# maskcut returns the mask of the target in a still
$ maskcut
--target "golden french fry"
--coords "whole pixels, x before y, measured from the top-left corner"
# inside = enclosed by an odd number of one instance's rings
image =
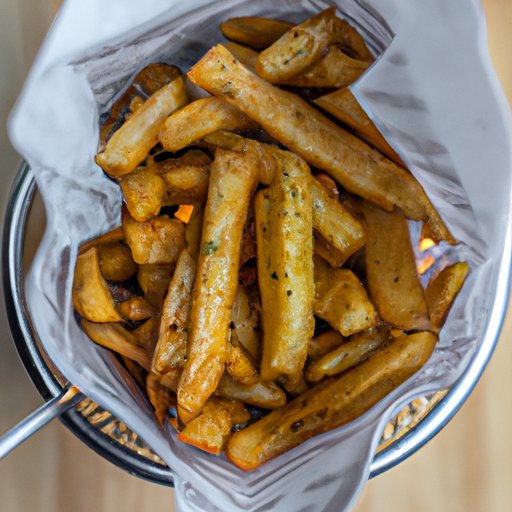
[[[172,390],[164,385],[161,378],[157,375],[150,372],[146,378],[146,391],[149,399],[155,411],[155,414],[160,424],[163,425],[169,414],[169,409],[175,407],[176,403],[176,395]]]
[[[105,323],[97,323],[82,319],[81,325],[86,333],[94,342],[119,354],[135,361],[140,364],[143,368],[149,371],[150,365],[150,356],[146,350],[139,346],[135,337],[120,324],[111,322]]]
[[[325,377],[339,374],[361,363],[377,351],[385,346],[389,341],[389,327],[385,326],[377,326],[368,331],[357,334],[353,336],[343,344],[332,351],[325,354],[311,362],[308,366],[305,373],[305,378],[310,382],[318,382]]]
[[[313,303],[314,293],[312,246],[312,215],[310,185],[311,177],[309,168],[303,160],[292,153],[280,151],[278,155],[280,167],[276,173],[274,183],[267,189],[262,190],[256,194],[254,204],[256,221],[258,281],[261,295],[262,307],[263,346],[260,372],[263,380],[272,380],[283,375],[294,375],[302,370],[307,354],[307,347],[314,331]]]
[[[257,128],[257,124],[236,108],[223,99],[215,97],[208,97],[196,100],[170,115],[166,120],[159,134],[159,140],[166,151],[175,152],[203,138],[209,134],[220,130],[237,131],[243,131]]]
[[[308,384],[305,379],[302,371],[294,375],[288,376],[284,376],[278,379],[278,383],[290,394],[293,396],[299,395],[307,391],[309,388]]]
[[[188,359],[180,381],[178,392],[178,413],[181,420],[186,424],[198,415],[206,402],[215,390],[225,368],[226,353],[232,308],[235,298],[238,281],[238,267],[242,235],[250,200],[257,184],[260,172],[256,160],[241,154],[218,148],[215,153],[215,158],[211,168],[208,198],[205,209],[201,246],[193,292],[188,343]]]
[[[111,281],[125,281],[131,278],[137,272],[137,265],[134,261],[129,247],[120,241],[114,241],[110,242],[105,242],[98,244],[98,253],[100,268],[104,278]]]
[[[162,63],[151,63],[144,68],[134,77],[133,81],[128,88],[118,100],[113,105],[108,118],[102,125],[100,133],[100,146],[99,150],[102,151],[111,135],[124,121],[124,114],[128,108],[132,113],[142,105],[147,97],[149,97],[159,89],[173,80],[179,77],[181,73],[178,68]]]
[[[426,297],[429,310],[431,323],[434,330],[439,331],[442,327],[450,309],[455,299],[463,285],[469,271],[469,265],[465,262],[458,262],[445,268],[435,277],[429,282],[426,291]]]
[[[320,107],[354,130],[356,134],[368,143],[376,148],[398,165],[404,167],[402,160],[381,134],[361,106],[351,91],[349,87],[344,87],[336,91],[317,98],[313,102]]]
[[[115,177],[124,175],[134,170],[147,156],[152,147],[158,143],[158,134],[166,118],[173,112],[186,104],[188,98],[183,78],[179,77],[155,92],[110,138],[104,150],[96,155],[96,163],[108,174]]]
[[[224,45],[236,59],[242,63],[246,67],[255,73],[256,62],[258,57],[258,52],[246,46],[241,45],[230,41]]]
[[[245,385],[255,384],[260,379],[257,371],[246,354],[238,347],[228,344],[228,354],[226,362],[226,372],[235,380]]]
[[[180,255],[163,304],[159,335],[152,363],[152,372],[159,374],[164,374],[172,368],[184,366],[186,357],[187,333],[189,322],[192,291],[195,276],[196,264],[194,259],[185,248]]]
[[[227,457],[239,467],[245,470],[251,470],[316,435],[336,428],[356,418],[369,409],[382,398],[417,372],[431,356],[437,340],[436,336],[429,332],[420,332],[415,334],[402,336],[363,363],[340,376],[330,378],[315,386],[286,405],[231,436],[226,451]]]
[[[220,381],[216,393],[225,398],[240,400],[247,404],[265,409],[275,409],[283,406],[286,402],[286,395],[283,390],[274,383],[270,381],[266,382],[260,381],[250,385],[245,385],[235,380],[231,376],[224,374]]]
[[[101,273],[97,247],[93,247],[78,256],[75,268],[72,296],[73,296],[73,305],[78,314],[84,318],[96,322],[112,322],[121,321],[122,319],[116,307],[115,302],[104,278]]]
[[[155,347],[158,339],[160,322],[160,318],[157,316],[152,316],[131,332],[136,340],[138,345],[144,348],[150,356],[154,353]]]
[[[314,240],[314,253],[321,257],[328,262],[331,267],[335,268],[339,267],[344,263],[346,259],[342,253],[341,253],[326,241],[319,233],[314,230],[313,234]]]
[[[93,247],[104,243],[115,242],[119,242],[124,240],[124,236],[121,225],[108,232],[101,235],[82,244],[79,248],[79,254],[83,254]]]
[[[346,341],[346,338],[342,336],[340,332],[335,330],[330,330],[332,331],[327,331],[311,339],[308,346],[308,356],[312,358],[317,358],[326,354],[340,345]]]
[[[241,44],[257,49],[263,49],[270,46],[289,30],[294,26],[290,23],[261,17],[237,17],[229,19],[220,26],[221,31],[226,38]]]
[[[321,59],[329,50],[330,44],[339,44],[345,52],[350,52],[359,60],[373,60],[362,37],[346,22],[336,17],[335,8],[329,8],[316,15],[299,25],[292,28],[271,46],[260,53],[256,65],[256,73],[271,83],[285,83],[294,77],[301,74]]]
[[[157,313],[155,309],[147,299],[143,297],[135,297],[118,304],[118,309],[123,316],[125,318],[131,321],[141,321],[157,315]]]
[[[315,315],[325,320],[334,328],[341,332],[342,336],[348,336],[373,327],[377,322],[377,316],[373,305],[369,300],[365,289],[353,272],[347,269],[324,269],[328,266],[320,258],[315,258],[315,281],[316,289],[314,307]]]
[[[175,267],[175,264],[149,264],[145,265],[140,265],[137,274],[137,280],[148,301],[160,311],[162,306],[163,301]]]
[[[313,177],[311,179],[311,190],[313,209],[313,227],[324,240],[337,251],[337,262],[342,261],[337,266],[345,262],[347,258],[361,248],[366,243],[366,234],[364,229],[360,222],[347,210],[339,200],[331,195],[324,185]]]
[[[216,454],[220,454],[224,449],[233,427],[238,424],[245,423],[250,419],[250,415],[241,402],[236,400],[229,400],[218,397],[212,397],[206,404],[202,414],[187,424],[183,430],[178,434],[178,439],[210,453]]]
[[[126,242],[131,250],[134,261],[139,264],[164,264],[176,262],[180,253],[184,246],[185,238],[185,225],[177,219],[172,219],[165,215],[153,218],[145,222],[138,222],[132,218],[126,209],[123,209],[122,215],[123,231]]]
[[[443,240],[455,241],[433,207],[421,186],[412,175],[386,158],[359,139],[336,125],[298,96],[275,87],[256,76],[235,60],[226,49],[219,45],[210,50],[188,73],[189,79],[212,94],[223,96],[254,120],[270,135],[303,158],[311,165],[324,170],[349,191],[379,205],[387,211],[399,206],[409,219],[430,221]]]
[[[406,330],[422,330],[431,328],[425,294],[417,273],[416,264],[407,221],[400,212],[386,212],[379,208],[368,203],[361,202],[360,206],[365,216],[368,236],[368,241],[365,247],[366,274],[369,292],[382,319],[394,326]]]

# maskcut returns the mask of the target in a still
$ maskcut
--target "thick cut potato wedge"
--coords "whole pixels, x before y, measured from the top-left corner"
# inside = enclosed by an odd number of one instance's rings
[[[380,315],[383,320],[400,329],[407,330],[422,330],[431,328],[425,294],[417,273],[414,252],[412,246],[407,220],[400,212],[386,212],[375,206],[361,201],[361,208],[365,216],[368,236],[368,241],[365,247],[365,255],[367,282],[370,295],[374,302]]]
[[[326,354],[334,349],[338,347],[342,344],[347,341],[345,337],[342,336],[340,332],[335,330],[330,330],[332,331],[327,331],[311,339],[308,348],[308,356],[312,358],[317,358]]]
[[[305,376],[306,380],[313,382],[318,382],[325,377],[339,374],[361,363],[378,350],[384,347],[389,342],[389,328],[385,326],[378,326],[367,331],[353,336],[347,341],[332,351],[311,362],[306,369]]]
[[[314,307],[315,314],[326,321],[344,336],[349,336],[373,327],[377,322],[377,317],[374,306],[369,300],[365,289],[353,272],[347,269],[319,269],[320,265],[326,265],[321,259],[315,258],[315,279],[316,289]]]
[[[103,151],[108,140],[114,131],[124,122],[126,117],[142,106],[145,100],[162,87],[180,76],[181,72],[178,68],[162,63],[151,63],[141,70],[134,78],[131,84],[117,101],[113,105],[108,118],[102,125],[100,133],[100,146],[99,151]]]
[[[340,376],[330,378],[315,386],[280,409],[272,412],[243,430],[232,435],[228,443],[226,453],[228,458],[239,467],[245,470],[251,470],[318,434],[326,432],[349,422],[359,416],[418,371],[429,359],[435,347],[437,337],[429,332],[421,332],[415,334],[402,336],[363,363]]]
[[[73,284],[73,306],[79,315],[88,320],[95,322],[112,322],[121,321],[122,318],[117,309],[115,302],[101,273],[97,247],[91,247],[88,251],[79,255],[76,263]]]
[[[226,372],[235,380],[245,385],[255,384],[259,379],[259,375],[257,371],[254,367],[251,361],[241,348],[228,344],[228,354],[226,362]]]
[[[208,198],[205,209],[201,245],[198,261],[192,301],[188,342],[188,359],[180,381],[178,392],[178,413],[181,420],[186,424],[199,414],[209,397],[213,394],[224,371],[232,309],[238,284],[238,268],[243,230],[251,198],[257,185],[260,173],[257,160],[241,154],[218,148],[215,153],[215,158],[211,168]]]
[[[134,170],[147,156],[149,152],[158,142],[158,135],[166,118],[173,112],[188,103],[188,97],[183,78],[179,77],[161,88],[150,97],[112,136],[103,151],[96,156],[96,163],[108,174],[115,177],[124,175]]]
[[[271,186],[257,193],[254,202],[256,223],[258,280],[262,305],[263,348],[260,372],[263,380],[273,380],[283,375],[295,375],[302,370],[307,354],[307,347],[314,331],[313,302],[314,297],[312,229],[313,225],[310,188],[311,176],[309,168],[303,160],[289,152],[279,152],[280,167]]]
[[[150,367],[150,355],[145,349],[138,345],[136,338],[119,323],[97,323],[82,319],[81,326],[89,337],[96,343],[136,362],[140,364],[144,369],[149,371]]]
[[[126,242],[131,250],[134,261],[139,264],[166,264],[176,262],[181,251],[184,247],[185,239],[185,225],[177,219],[172,219],[165,215],[153,218],[145,222],[138,222],[133,219],[126,209],[123,209],[122,220],[124,233]]]
[[[256,17],[236,17],[229,19],[220,26],[221,31],[226,38],[241,44],[257,49],[264,49],[270,46],[289,30],[294,26],[290,23],[266,18]]]
[[[454,242],[453,238],[433,207],[421,186],[412,175],[386,158],[359,139],[336,125],[298,96],[275,87],[256,76],[235,60],[226,49],[219,45],[210,50],[188,73],[189,79],[212,94],[223,96],[252,118],[270,135],[314,166],[325,171],[349,191],[379,205],[388,211],[398,207],[410,218],[416,220],[429,220],[441,239]]]
[[[175,264],[149,264],[147,265],[140,265],[137,274],[137,280],[147,299],[156,309],[160,311],[162,306],[163,301],[175,268]]]
[[[311,182],[311,190],[313,209],[313,227],[322,238],[337,251],[337,262],[342,262],[335,266],[339,266],[346,261],[346,259],[362,247],[366,241],[366,232],[361,224],[343,205],[337,198],[332,196],[324,185],[312,177]]]
[[[267,382],[259,381],[254,384],[249,385],[245,385],[235,380],[226,373],[220,380],[216,393],[225,398],[240,400],[247,404],[265,409],[275,409],[283,406],[286,402],[286,395],[282,389],[273,382]]]
[[[129,247],[120,241],[115,241],[111,242],[104,242],[98,245],[98,254],[101,272],[105,279],[113,281],[125,281],[131,278],[137,272],[137,265],[134,261]]]
[[[202,414],[190,422],[185,427],[178,435],[178,439],[184,442],[192,445],[200,449],[217,455],[223,452],[234,425],[245,423],[250,419],[250,415],[243,405],[240,401],[226,399],[218,397],[212,397],[205,406]]]
[[[350,53],[356,58],[362,60],[372,60],[371,56],[364,41],[357,31],[344,21],[336,17],[335,8],[329,8],[307,20],[301,24],[292,28],[271,46],[260,53],[256,66],[256,72],[263,78],[272,83],[283,83],[302,73],[322,58],[328,52],[330,44],[339,44],[343,50]]]
[[[313,101],[314,103],[354,130],[356,134],[368,143],[376,148],[398,165],[404,167],[402,160],[387,142],[363,109],[351,91],[349,87],[343,87],[336,91],[320,97]]]
[[[256,129],[257,125],[247,116],[222,98],[212,97],[199,99],[187,105],[169,116],[159,134],[159,140],[166,151],[175,152],[203,138],[207,135],[220,130],[235,131],[242,131]]]
[[[469,265],[465,262],[459,262],[445,268],[435,277],[429,283],[426,290],[426,297],[429,310],[432,327],[434,330],[439,331],[443,325],[450,309],[455,299],[463,285],[469,271]]]
[[[180,255],[163,304],[158,342],[153,356],[152,371],[158,374],[165,374],[172,368],[184,366],[186,357],[187,331],[189,324],[192,290],[195,276],[196,264],[194,259],[185,248]]]

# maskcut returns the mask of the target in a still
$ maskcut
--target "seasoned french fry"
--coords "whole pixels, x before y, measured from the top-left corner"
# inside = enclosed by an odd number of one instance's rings
[[[321,259],[315,258],[315,279],[316,289],[314,307],[314,311],[317,316],[325,320],[334,328],[341,332],[342,336],[348,336],[373,327],[377,322],[377,317],[374,307],[368,299],[365,289],[353,272],[347,269],[329,269],[325,270],[320,266],[327,266]]]
[[[369,292],[383,320],[398,328],[406,330],[422,330],[431,328],[425,294],[417,273],[416,264],[407,222],[404,216],[399,212],[386,212],[375,206],[361,201],[361,207],[366,219],[368,242],[365,247],[366,274]]]
[[[321,257],[328,262],[331,267],[335,268],[339,267],[344,263],[346,259],[342,253],[341,253],[326,241],[319,233],[314,230],[313,234],[314,240],[314,253]]]
[[[193,209],[185,230],[185,246],[191,256],[192,256],[196,262],[199,256],[204,215],[204,208],[196,205]]]
[[[103,151],[96,156],[96,163],[109,175],[118,177],[128,173],[135,169],[147,156],[152,147],[158,143],[158,134],[166,118],[173,112],[186,104],[188,98],[183,78],[179,77],[161,88],[156,92],[113,134]]]
[[[175,264],[148,264],[146,265],[140,265],[137,274],[137,280],[140,286],[149,302],[159,310],[161,309],[163,301],[175,267]]]
[[[124,121],[125,115],[129,109],[132,113],[144,103],[145,99],[153,94],[159,89],[173,80],[179,77],[181,73],[178,68],[162,63],[151,63],[145,67],[134,77],[133,81],[120,98],[113,105],[109,116],[102,126],[100,133],[100,144],[99,151],[103,151],[107,142],[111,135]]]
[[[152,362],[152,372],[159,374],[164,374],[174,367],[184,367],[186,356],[187,332],[189,322],[192,290],[195,276],[196,264],[194,259],[185,248],[180,255],[163,304],[159,335]]]
[[[294,375],[302,370],[307,354],[307,347],[314,331],[313,303],[314,293],[312,248],[312,214],[310,189],[311,177],[309,168],[303,160],[289,152],[279,152],[279,162],[281,167],[276,174],[274,183],[267,189],[261,191],[256,194],[254,203],[256,222],[258,279],[262,304],[263,350],[260,371],[263,380],[272,380],[283,375]]]
[[[255,384],[259,379],[259,375],[250,360],[241,348],[228,344],[228,354],[226,362],[226,371],[231,377],[242,384],[247,385]]]
[[[82,319],[81,323],[82,327],[86,333],[94,342],[119,354],[135,361],[140,364],[143,368],[149,371],[150,367],[150,356],[146,350],[138,345],[137,341],[131,333],[118,323],[108,322],[110,323],[97,323]]]
[[[266,382],[260,381],[251,385],[245,385],[235,380],[230,376],[225,374],[220,381],[216,393],[225,398],[241,400],[244,403],[265,409],[275,409],[283,406],[286,402],[286,395],[282,389],[272,382]]]
[[[340,376],[330,378],[315,386],[280,409],[274,411],[241,431],[234,433],[229,440],[226,452],[228,458],[239,467],[245,470],[251,470],[314,436],[345,424],[359,416],[418,371],[430,357],[435,347],[437,337],[429,332],[420,332],[415,334],[402,336],[363,363]]]
[[[364,229],[360,222],[349,213],[339,200],[331,196],[326,187],[313,177],[311,179],[311,190],[313,209],[313,226],[325,241],[337,251],[337,261],[341,261],[338,266],[339,266],[351,255],[361,248],[366,243],[366,234]]]
[[[184,246],[185,238],[185,225],[180,221],[176,219],[171,219],[166,215],[153,218],[145,222],[138,222],[133,219],[126,209],[123,209],[122,217],[123,229],[126,242],[131,250],[134,261],[139,264],[163,264],[176,262],[180,253]]]
[[[346,341],[346,338],[342,336],[340,332],[335,330],[331,330],[323,333],[311,339],[308,346],[308,356],[313,358],[317,358],[326,354],[340,345]]]
[[[97,247],[91,247],[88,251],[79,255],[76,263],[73,284],[73,305],[78,314],[84,318],[96,322],[112,322],[121,321],[122,319],[116,307],[115,302],[101,273]]]
[[[141,321],[157,315],[157,313],[155,309],[147,299],[143,297],[135,297],[118,304],[118,308],[123,317],[131,321]]]
[[[125,281],[131,278],[137,272],[137,265],[134,261],[129,247],[120,241],[114,241],[110,242],[103,242],[98,245],[98,253],[100,268],[104,278],[111,281]]]
[[[189,79],[212,94],[223,96],[253,119],[274,138],[306,160],[309,164],[324,170],[349,191],[379,205],[387,211],[399,206],[409,219],[428,220],[442,239],[453,242],[453,238],[433,207],[421,186],[412,175],[389,160],[360,140],[332,122],[298,96],[275,87],[256,76],[236,61],[226,49],[219,45],[210,50],[188,73]]]
[[[246,67],[255,73],[256,62],[258,57],[258,52],[246,46],[241,45],[237,43],[231,42],[227,42],[225,46],[232,55]]]
[[[166,120],[162,129],[159,134],[159,140],[166,151],[175,152],[203,138],[207,135],[220,130],[237,131],[243,131],[257,128],[257,124],[236,108],[223,99],[214,97],[209,97],[196,100],[170,115]]]
[[[232,308],[235,298],[238,281],[238,265],[242,235],[250,200],[258,181],[260,172],[256,160],[247,156],[218,148],[215,153],[215,159],[211,168],[208,198],[205,209],[201,246],[193,292],[188,343],[188,359],[180,381],[178,392],[178,413],[181,420],[186,424],[198,415],[206,402],[215,390],[225,368],[226,353]]]
[[[363,109],[351,91],[349,87],[343,87],[336,91],[317,98],[313,102],[317,105],[354,130],[357,135],[380,151],[398,165],[404,167],[402,160],[394,150],[387,142]]]
[[[229,39],[238,43],[257,49],[263,49],[270,46],[289,30],[294,26],[290,23],[266,18],[256,17],[234,17],[221,24],[220,28],[224,36]]]
[[[261,77],[272,83],[285,83],[294,77],[301,74],[322,58],[329,50],[330,44],[340,44],[344,50],[350,52],[357,58],[361,60],[372,60],[371,56],[362,37],[346,22],[336,17],[335,8],[329,8],[307,20],[301,24],[292,28],[271,46],[260,53],[257,60],[256,71]]]
[[[439,331],[442,327],[450,309],[455,299],[463,285],[469,271],[469,265],[465,262],[459,262],[445,268],[435,277],[429,282],[426,291],[426,297],[429,310],[431,323],[434,330]]]
[[[210,453],[219,454],[223,451],[234,425],[247,422],[250,418],[250,415],[241,402],[236,400],[229,400],[218,397],[212,397],[205,405],[203,413],[186,425],[184,429],[178,434],[178,439]]]
[[[389,327],[385,326],[378,326],[367,331],[357,334],[331,352],[327,353],[311,362],[308,366],[305,373],[306,380],[313,382],[317,382],[321,380],[326,376],[336,375],[345,371],[359,364],[365,360],[378,350],[384,347],[389,342]]]
[[[163,384],[162,380],[157,374],[149,373],[146,378],[146,389],[148,397],[155,411],[155,415],[162,426],[169,414],[169,409],[175,407],[176,403],[176,396],[174,392]]]

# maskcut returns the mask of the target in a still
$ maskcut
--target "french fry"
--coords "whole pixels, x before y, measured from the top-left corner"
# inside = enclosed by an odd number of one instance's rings
[[[331,267],[334,268],[340,267],[345,261],[346,259],[342,253],[341,253],[326,241],[319,233],[314,230],[313,234],[314,240],[314,252],[328,262]]]
[[[146,350],[148,354],[153,355],[158,338],[159,332],[160,318],[157,316],[152,316],[132,331],[131,332],[137,342],[137,344]]]
[[[281,167],[276,174],[274,183],[267,189],[261,191],[256,194],[254,203],[256,222],[258,280],[262,305],[263,348],[260,372],[263,380],[272,380],[283,375],[294,375],[302,370],[307,354],[307,347],[314,330],[313,305],[314,292],[312,248],[312,215],[310,187],[311,177],[309,168],[303,160],[289,152],[279,152],[279,162]]]
[[[366,274],[369,292],[382,319],[395,327],[406,330],[422,330],[431,328],[425,294],[417,273],[416,264],[407,222],[404,216],[399,212],[386,212],[379,208],[368,203],[361,202],[361,208],[365,216],[367,228],[368,241],[365,247]]]
[[[340,345],[346,341],[346,338],[342,336],[340,332],[335,330],[330,330],[318,335],[310,340],[308,347],[308,356],[312,358],[317,358],[326,354]]]
[[[361,248],[366,243],[366,234],[364,229],[360,222],[353,216],[349,212],[338,199],[332,196],[322,183],[313,177],[311,179],[311,190],[313,209],[313,226],[324,240],[337,251],[337,260],[338,266],[345,262],[347,258]]]
[[[219,454],[223,451],[234,425],[247,422],[250,418],[250,415],[241,402],[236,400],[229,400],[218,397],[212,397],[205,405],[203,413],[186,425],[184,429],[177,435],[178,439],[210,453]]]
[[[220,130],[241,131],[256,129],[257,125],[247,116],[223,99],[215,97],[209,97],[196,100],[170,115],[166,120],[159,134],[159,140],[166,151],[175,152],[203,138],[207,135]]]
[[[189,324],[190,311],[192,290],[195,276],[196,264],[194,259],[185,248],[180,255],[163,304],[158,340],[152,360],[152,372],[159,374],[164,374],[174,367],[183,367],[186,359],[187,331]]]
[[[158,143],[158,134],[166,118],[173,112],[183,106],[189,101],[183,79],[180,77],[165,85],[152,95],[110,138],[104,150],[96,156],[96,163],[108,174],[115,177],[124,175],[134,170],[147,156],[152,147]]]
[[[332,376],[343,372],[361,363],[377,351],[385,346],[389,340],[389,328],[386,326],[378,326],[367,331],[357,334],[353,336],[347,341],[340,346],[316,359],[309,364],[305,373],[305,378],[310,382],[318,382],[327,376]]]
[[[258,57],[258,52],[246,46],[241,45],[230,41],[224,45],[227,50],[240,62],[246,67],[255,73],[256,62]]]
[[[117,242],[124,240],[124,236],[121,225],[108,232],[103,234],[80,245],[79,250],[79,254],[83,254],[93,247],[104,243]]]
[[[118,309],[124,318],[134,322],[145,320],[158,314],[155,309],[147,299],[143,297],[135,297],[118,304]]]
[[[327,265],[316,257],[315,262],[315,281],[316,289],[314,307],[315,315],[327,321],[331,326],[339,331],[345,337],[373,327],[377,322],[377,316],[374,308],[367,296],[366,291],[354,273],[347,269],[324,269],[320,267]]]
[[[430,357],[435,347],[437,337],[429,332],[420,332],[415,334],[402,336],[358,366],[338,377],[332,377],[315,386],[286,405],[231,436],[228,442],[226,455],[234,464],[245,470],[251,470],[314,436],[345,424],[361,415],[386,395],[416,373]]]
[[[371,61],[371,56],[362,37],[346,22],[336,17],[335,8],[329,8],[316,15],[299,25],[292,28],[271,46],[260,53],[256,65],[257,74],[271,83],[285,83],[297,75],[301,74],[321,59],[329,50],[330,44],[339,44],[345,52],[350,52],[356,59]]]
[[[155,411],[158,422],[162,425],[164,425],[165,421],[169,414],[169,409],[175,407],[176,403],[176,396],[174,392],[163,384],[162,379],[157,375],[150,372],[146,378],[146,391],[149,399]]]
[[[241,348],[228,344],[228,354],[226,362],[226,372],[235,380],[245,385],[255,384],[260,379],[257,371],[254,367],[250,360]]]
[[[205,209],[201,246],[193,292],[188,343],[188,359],[180,381],[178,392],[178,415],[185,424],[198,416],[209,397],[213,394],[224,371],[232,306],[235,298],[238,281],[238,265],[242,235],[250,200],[259,179],[259,170],[257,161],[247,156],[217,148],[211,170],[208,197]]]
[[[410,218],[416,220],[428,219],[441,238],[453,243],[453,238],[433,207],[421,186],[412,175],[386,158],[359,139],[333,123],[298,96],[275,87],[256,76],[235,60],[226,49],[219,45],[210,50],[187,74],[195,84],[213,94],[223,96],[254,120],[270,135],[307,161],[311,165],[324,170],[349,191],[366,199],[389,211],[398,206]]]
[[[97,323],[82,319],[81,325],[88,337],[98,344],[119,354],[135,361],[140,364],[143,368],[149,371],[150,367],[150,356],[146,350],[138,345],[137,341],[131,333],[124,328],[121,324],[112,322],[104,323]]]
[[[445,268],[429,282],[426,291],[426,297],[429,310],[432,327],[435,331],[439,331],[443,325],[450,309],[455,299],[463,285],[469,271],[469,265],[465,262],[459,262]]]
[[[199,256],[204,215],[204,208],[196,205],[193,209],[185,230],[185,247],[196,262]]]
[[[131,84],[119,99],[113,105],[108,118],[102,125],[100,133],[100,144],[99,151],[103,151],[108,140],[114,131],[123,123],[128,112],[132,113],[142,105],[146,99],[159,89],[173,80],[179,77],[181,73],[178,68],[162,63],[151,63],[142,69],[134,78]]]
[[[223,34],[226,38],[241,44],[257,49],[263,49],[270,46],[289,30],[294,26],[290,23],[266,18],[256,17],[234,17],[221,24],[220,28]]]
[[[314,103],[354,130],[356,134],[368,143],[376,148],[398,165],[404,167],[404,164],[399,156],[387,142],[363,109],[351,91],[349,87],[343,87],[336,91],[317,98],[312,102]]]
[[[139,264],[164,264],[176,262],[180,253],[184,246],[185,238],[185,225],[180,221],[176,219],[172,219],[165,215],[153,218],[145,222],[138,222],[133,219],[126,209],[123,209],[122,216],[122,221],[123,231],[126,242],[131,250],[134,261]]]
[[[225,398],[240,400],[247,404],[265,409],[275,409],[283,406],[286,402],[286,395],[282,389],[274,383],[270,381],[266,382],[260,381],[250,385],[245,385],[235,380],[230,376],[225,374],[220,381],[216,393]]]
[[[157,310],[161,310],[162,304],[175,267],[174,263],[170,264],[154,264],[140,265],[137,272],[137,280],[147,299]]]
[[[129,247],[120,241],[112,241],[98,244],[98,253],[100,268],[104,278],[111,281],[125,281],[131,278],[137,272],[137,265],[134,261]]]
[[[113,297],[101,273],[97,247],[92,247],[86,252],[79,254],[75,267],[72,296],[73,296],[73,306],[79,315],[88,320],[95,322],[114,322],[123,320],[118,311]]]

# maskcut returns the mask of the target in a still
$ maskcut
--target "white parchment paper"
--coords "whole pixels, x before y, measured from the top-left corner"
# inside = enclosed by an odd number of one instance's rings
[[[174,470],[179,510],[331,512],[350,509],[368,476],[368,469],[383,426],[393,410],[419,394],[444,388],[461,379],[476,378],[493,348],[505,307],[510,263],[511,147],[510,115],[487,56],[484,19],[477,0],[343,0],[326,2],[314,0],[209,1],[145,0],[67,0],[61,10],[24,87],[9,123],[10,139],[33,170],[47,210],[48,226],[26,284],[30,310],[43,347],[66,378],[138,433]],[[74,320],[71,296],[73,269],[79,244],[120,224],[120,191],[94,163],[100,119],[136,72],[150,62],[162,61],[180,66],[184,71],[222,38],[217,25],[227,17],[254,14],[298,21],[330,5],[337,5],[341,15],[360,29],[378,60],[351,89],[426,190],[462,245],[455,248],[442,247],[438,264],[465,258],[471,265],[471,274],[452,311],[434,355],[425,368],[361,418],[347,426],[315,438],[253,472],[244,474],[221,457],[210,456],[180,443],[159,428],[143,395],[127,381],[127,376],[108,352],[90,342]]]

